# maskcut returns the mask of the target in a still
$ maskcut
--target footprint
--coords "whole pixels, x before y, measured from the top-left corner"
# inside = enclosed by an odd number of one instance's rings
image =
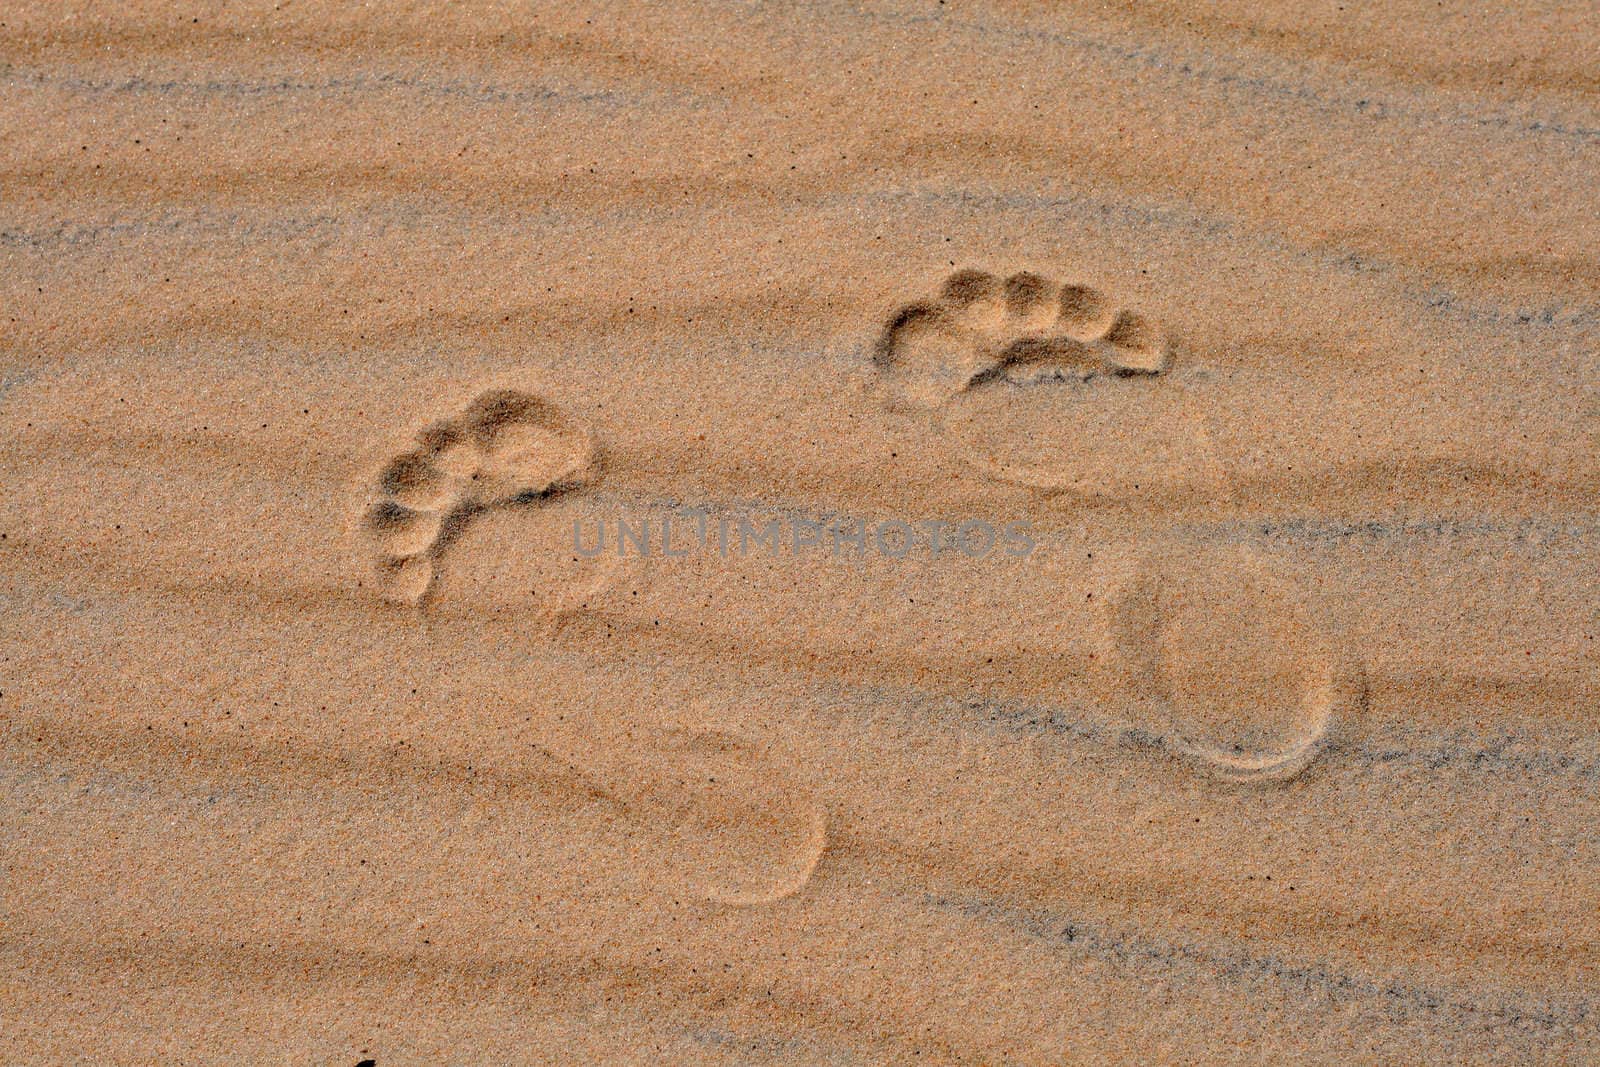
[[[395,604],[421,606],[433,591],[447,552],[488,516],[524,508],[559,513],[570,492],[591,485],[598,476],[599,456],[591,435],[551,403],[534,395],[507,388],[482,392],[455,417],[428,425],[416,435],[413,446],[388,460],[376,478],[373,493],[359,523],[380,597]],[[556,587],[569,588],[573,583],[562,579]]]
[[[584,773],[637,819],[642,829],[633,846],[637,865],[662,884],[717,903],[748,906],[772,903],[795,894],[809,882],[827,846],[827,821],[822,806],[786,777],[752,738],[727,728],[667,728],[643,747],[633,738],[625,756],[602,756],[592,744]]]
[[[457,415],[421,429],[411,446],[382,465],[358,522],[365,560],[373,566],[382,599],[418,609],[430,632],[430,646],[443,635],[460,677],[489,676],[512,654],[507,637],[544,637],[537,624],[581,607],[613,581],[623,563],[619,552],[580,552],[575,528],[595,526],[593,488],[599,480],[599,447],[590,433],[545,399],[512,389],[482,392]],[[653,730],[646,742],[635,736],[624,715],[605,715],[585,709],[549,723],[550,731],[578,729],[564,741],[542,745],[604,797],[633,816],[628,842],[638,866],[675,891],[729,904],[762,904],[788,897],[807,883],[827,843],[823,809],[781,774],[756,742],[735,732],[707,725]],[[481,671],[461,671],[466,657],[482,657]]]
[[[1265,565],[1240,549],[1222,557],[1148,553],[1133,562],[1104,608],[1104,645],[1097,659],[1103,696],[1109,705],[1128,707],[1131,720],[1163,736],[1171,747],[1218,777],[1236,781],[1284,780],[1300,772],[1318,756],[1336,720],[1359,695],[1359,681],[1325,637],[1315,617]]]
[[[1038,274],[1022,273],[1005,278],[965,269],[947,277],[938,298],[902,307],[885,329],[873,357],[892,404],[925,411],[938,436],[960,459],[989,477],[1051,493],[1112,499],[1224,502],[1233,490],[1203,413],[1189,395],[1185,376],[1170,373],[1171,345],[1157,322],[1084,285],[1060,286]],[[1298,604],[1267,567],[1244,549],[1194,560],[1187,545],[1181,554],[1140,550],[1129,572],[1112,581],[1113,596],[1098,599],[1102,642],[1092,674],[1103,701],[1220,777],[1238,781],[1281,779],[1296,774],[1316,758],[1333,724],[1359,691],[1358,674],[1333,645],[1315,615]]]
[[[1039,489],[1118,498],[1221,489],[1220,467],[1203,419],[1193,410],[1185,389],[1168,373],[1172,347],[1163,329],[1148,315],[1121,307],[1096,288],[1061,284],[1026,271],[1003,279],[981,271],[964,270],[948,276],[937,298],[901,307],[878,340],[872,360],[891,407],[925,412],[956,457],[994,478]]]
[[[977,385],[931,415],[937,434],[956,459],[990,478],[1054,494],[1116,501],[1141,500],[1179,503],[1188,498],[1211,500],[1228,493],[1229,483],[1204,415],[1185,388],[1170,375],[1122,378],[1093,374],[1082,378],[1034,378],[1026,383],[1003,379]]]
[[[1022,272],[1003,279],[979,270],[961,270],[947,277],[937,298],[905,305],[894,314],[874,349],[873,360],[894,402],[911,408],[934,409],[974,386],[999,376],[1015,383],[1088,378],[1096,374],[1158,374],[1168,366],[1169,343],[1158,323],[1137,311],[1119,308],[1102,292],[1083,285],[1061,285],[1036,273]]]

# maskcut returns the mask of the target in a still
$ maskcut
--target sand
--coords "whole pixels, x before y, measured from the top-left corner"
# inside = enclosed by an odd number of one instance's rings
[[[15,1064],[1590,1062],[1600,1057],[1600,263],[1600,23],[1582,3],[1029,3],[178,5],[0,4],[0,1063]]]

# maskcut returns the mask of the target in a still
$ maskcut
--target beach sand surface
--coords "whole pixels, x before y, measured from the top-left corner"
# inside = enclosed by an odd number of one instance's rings
[[[1581,3],[1066,3],[193,3],[0,3],[0,1060],[7,1064],[891,1064],[1591,1062],[1600,1050],[1600,21]]]

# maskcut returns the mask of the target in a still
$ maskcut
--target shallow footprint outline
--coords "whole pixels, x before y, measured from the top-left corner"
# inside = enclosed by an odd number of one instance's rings
[[[1138,553],[1100,605],[1102,643],[1095,673],[1106,700],[1127,706],[1138,724],[1156,730],[1175,753],[1188,758],[1215,777],[1232,782],[1280,782],[1295,777],[1321,754],[1338,724],[1364,697],[1364,678],[1359,662],[1322,624],[1312,604],[1294,594],[1272,567],[1238,546],[1192,559],[1151,549]]]
[[[635,846],[670,855],[664,882],[712,903],[740,906],[767,905],[792,897],[809,884],[827,848],[829,839],[826,807],[765,756],[755,738],[729,727],[668,725],[636,754],[610,761],[591,762],[581,773],[649,828]],[[652,865],[650,855],[639,856],[640,870]]]
[[[388,602],[408,606],[423,606],[434,586],[442,558],[473,518],[491,509],[545,503],[592,484],[599,477],[600,451],[592,434],[554,404],[536,395],[512,389],[493,389],[478,394],[457,416],[431,423],[417,433],[412,446],[387,460],[374,482],[375,495],[361,516],[360,527],[368,546],[377,593]]]

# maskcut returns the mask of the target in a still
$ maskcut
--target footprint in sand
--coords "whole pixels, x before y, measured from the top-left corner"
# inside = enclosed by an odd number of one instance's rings
[[[499,388],[478,394],[458,415],[430,424],[379,470],[356,526],[379,598],[414,609],[436,636],[454,631],[461,654],[486,636],[491,654],[504,654],[504,637],[540,640],[553,633],[546,623],[580,610],[614,582],[622,565],[618,554],[578,552],[574,523],[594,523],[592,489],[601,481],[601,450],[592,433],[554,404],[531,393]],[[793,894],[807,883],[827,844],[823,809],[789,782],[749,739],[727,729],[677,727],[641,747],[636,738],[607,722],[593,721],[584,736],[548,750],[570,767],[599,795],[636,818],[631,845],[641,849],[640,868],[658,870],[672,890],[686,890],[713,901],[736,904],[769,903]]]
[[[429,425],[417,434],[411,447],[387,460],[375,480],[374,497],[359,520],[380,597],[400,605],[421,606],[427,601],[453,549],[471,529],[513,512],[538,515],[540,525],[557,534],[573,493],[592,484],[599,475],[599,453],[590,434],[548,401],[527,393],[506,389],[482,392],[457,416]],[[569,573],[545,587],[552,611],[603,577],[603,563],[565,559]]]
[[[1316,614],[1262,562],[1244,551],[1211,550],[1193,554],[1147,552],[1132,562],[1104,599],[1102,640],[1096,681],[1105,699],[1128,709],[1132,720],[1159,734],[1168,747],[1218,777],[1238,782],[1286,780],[1307,767],[1323,750],[1337,718],[1360,699],[1360,674],[1317,622]]]
[[[1150,499],[1196,492],[1210,497],[1219,487],[1220,472],[1204,421],[1168,372],[1173,348],[1162,325],[1143,312],[1121,307],[1102,291],[1083,285],[1061,285],[1036,273],[1016,273],[1004,279],[981,271],[961,270],[947,277],[936,299],[908,304],[894,313],[875,346],[872,361],[892,407],[925,413],[956,457],[994,478],[1035,488],[1093,497]]]
[[[1168,366],[1169,344],[1159,325],[1139,312],[1118,308],[1104,293],[1082,285],[1063,286],[1036,273],[1017,273],[1003,279],[978,270],[961,270],[947,277],[937,298],[905,305],[894,314],[874,350],[873,362],[886,379],[895,398],[905,406],[929,409],[942,405],[965,390],[996,377],[1019,383],[1053,379],[1086,379],[1096,374],[1158,374]]]
[[[1003,280],[981,271],[962,270],[947,278],[937,299],[905,305],[890,319],[872,355],[893,407],[924,412],[957,456],[987,476],[1069,499],[1215,503],[1231,497],[1231,486],[1202,412],[1170,369],[1173,351],[1164,330],[1149,316],[1122,308],[1095,289],[1021,272]],[[1334,721],[1356,694],[1355,671],[1319,627],[1317,613],[1303,605],[1243,546],[1191,557],[1142,547],[1100,595],[1104,644],[1095,666],[1096,686],[1106,703],[1216,775],[1237,781],[1285,779],[1307,766],[1322,749]],[[1080,575],[1060,575],[1060,582],[1082,582]]]

